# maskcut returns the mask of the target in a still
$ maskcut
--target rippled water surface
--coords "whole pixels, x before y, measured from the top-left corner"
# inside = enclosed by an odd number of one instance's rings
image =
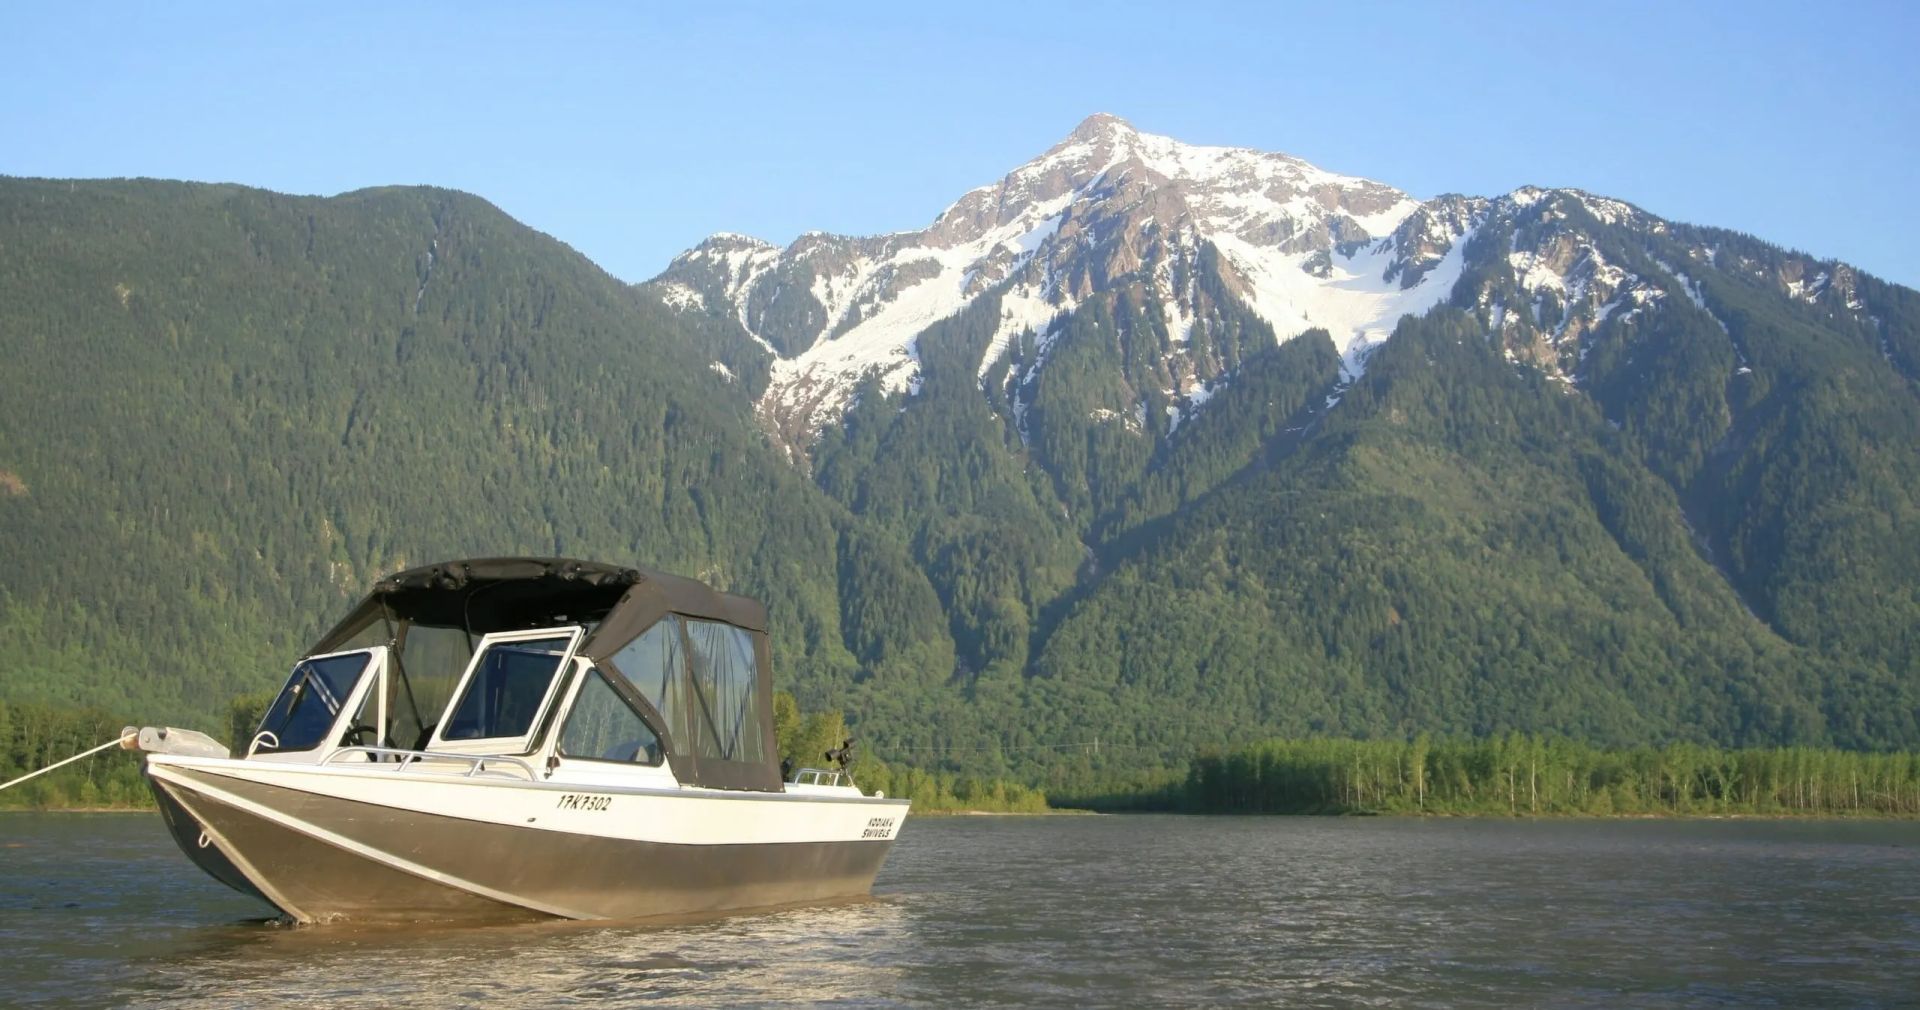
[[[202,876],[173,847],[155,815],[0,814],[0,1003],[21,1006],[453,1005],[518,1006],[819,1003],[870,1005],[1724,1006],[1920,1005],[1920,824],[1898,822],[1432,821],[1385,819],[1114,817],[911,819],[869,901],[677,924],[599,926],[565,923],[455,929],[281,928],[262,919],[268,910]]]

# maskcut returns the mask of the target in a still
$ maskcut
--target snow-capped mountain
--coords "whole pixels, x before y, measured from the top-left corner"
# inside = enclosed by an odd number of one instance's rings
[[[981,382],[1019,346],[1030,351],[1001,377],[1017,414],[1022,390],[1045,364],[1050,336],[1087,298],[1131,287],[1159,325],[1161,391],[1176,421],[1209,397],[1230,367],[1210,341],[1193,339],[1222,323],[1220,300],[1230,299],[1262,319],[1282,342],[1314,327],[1329,331],[1350,381],[1400,318],[1448,301],[1476,310],[1515,360],[1575,383],[1589,343],[1600,328],[1628,324],[1643,307],[1689,287],[1685,265],[1647,262],[1602,251],[1576,218],[1664,233],[1667,224],[1624,203],[1569,190],[1521,189],[1493,199],[1449,195],[1422,201],[1381,183],[1328,172],[1291,156],[1239,148],[1197,146],[1145,133],[1111,115],[1095,115],[1047,152],[992,184],[967,192],[923,230],[860,239],[812,232],[783,249],[746,236],[720,233],[678,257],[650,286],[669,306],[731,318],[772,357],[771,381],[758,406],[770,425],[801,441],[835,419],[863,378],[876,375],[889,392],[917,391],[921,370],[916,340],[928,327],[990,293],[998,298],[1000,324],[976,365]],[[1805,299],[1846,281],[1844,272],[1809,264],[1787,293]],[[1456,292],[1475,242],[1497,240],[1507,249],[1483,250],[1469,291]]]
[[[880,746],[911,754],[1009,754],[1109,726],[1130,782],[1155,753],[1179,762],[1222,739],[1528,730],[1621,743],[1673,740],[1914,748],[1920,732],[1920,292],[1731,230],[1667,221],[1624,203],[1562,188],[1421,200],[1272,154],[1187,147],[1102,119],[995,185],[965,194],[924,231],[867,239],[809,236],[785,249],[719,235],[637,291],[478,197],[403,186],[322,199],[169,181],[0,179],[0,347],[13,367],[0,371],[0,550],[17,562],[0,598],[0,632],[37,629],[38,614],[103,614],[131,599],[149,627],[193,628],[208,596],[109,576],[162,570],[254,600],[254,624],[337,605],[340,572],[390,572],[416,551],[477,540],[656,562],[768,601],[786,683],[817,703],[866,713]],[[158,678],[177,705],[245,689]],[[100,650],[127,652],[125,622],[86,621]],[[451,457],[477,462],[464,484],[424,478]],[[60,669],[60,655],[26,649],[21,669]],[[485,508],[449,509],[448,493],[472,490]],[[160,672],[200,670],[185,647]]]

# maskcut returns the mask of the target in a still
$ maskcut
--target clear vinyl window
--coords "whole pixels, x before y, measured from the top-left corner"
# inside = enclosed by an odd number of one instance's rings
[[[685,624],[692,651],[692,682],[702,719],[698,748],[700,756],[747,762],[766,761],[759,697],[755,681],[756,666],[752,636],[744,630],[724,623],[687,619]]]
[[[559,741],[559,752],[563,757],[603,761],[658,765],[663,755],[659,739],[638,714],[616,691],[603,672],[596,668],[588,671],[569,713]]]
[[[753,635],[728,624],[668,615],[614,655],[610,664],[661,714],[675,753],[730,761],[759,762],[767,761]]]
[[[692,739],[690,715],[686,697],[686,671],[677,618],[669,616],[658,622],[612,657],[612,664],[655,709],[666,722],[665,730],[679,753],[687,753]]]

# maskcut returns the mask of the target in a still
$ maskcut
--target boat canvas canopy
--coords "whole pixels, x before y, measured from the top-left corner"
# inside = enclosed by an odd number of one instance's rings
[[[644,569],[562,558],[507,558],[454,561],[405,570],[382,578],[358,606],[309,650],[309,655],[338,651],[354,644],[387,644],[404,659],[405,640],[412,627],[462,631],[470,641],[490,633],[582,624],[591,629],[576,653],[615,678],[667,742],[667,757],[680,782],[716,788],[778,790],[781,782],[772,732],[772,690],[766,609],[753,599],[719,592],[696,580]],[[628,649],[649,634],[667,647]]]

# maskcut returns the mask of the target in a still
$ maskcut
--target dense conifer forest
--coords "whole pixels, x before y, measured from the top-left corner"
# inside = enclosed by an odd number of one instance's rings
[[[1217,294],[1203,349],[1227,376],[1210,403],[1175,427],[1157,397],[1168,324],[1126,277],[1087,299],[1043,350],[1030,334],[986,375],[974,367],[1000,316],[991,294],[921,336],[922,383],[913,396],[865,388],[850,413],[807,444],[768,430],[754,408],[771,359],[723,315],[677,312],[471,195],[421,187],[368,190],[325,199],[171,182],[0,180],[0,699],[48,726],[169,722],[223,733],[231,699],[274,689],[290,664],[378,575],[459,556],[561,555],[646,564],[761,598],[771,607],[777,678],[809,711],[841,710],[873,758],[942,776],[953,796],[1013,780],[1061,797],[1143,789],[1183,773],[1195,752],[1279,737],[1345,736],[1383,741],[1549,734],[1598,747],[1920,748],[1920,294],[1857,275],[1858,314],[1777,295],[1768,278],[1794,255],[1734,233],[1678,226],[1652,234],[1564,213],[1620,263],[1679,262],[1678,242],[1712,241],[1726,262],[1593,340],[1578,390],[1516,360],[1488,336],[1486,296],[1512,288],[1500,232],[1478,235],[1451,305],[1408,319],[1352,381],[1324,332],[1279,342],[1203,261],[1193,283]],[[1005,370],[1044,356],[1047,363],[1010,403]]]
[[[73,709],[30,703],[0,703],[0,783],[51,765],[118,737],[127,722],[97,709]],[[0,808],[15,807],[82,808],[147,806],[153,803],[136,754],[115,748],[0,792]]]
[[[1216,813],[1369,813],[1506,815],[1701,815],[1920,816],[1920,754],[1864,753],[1818,748],[1727,749],[1684,744],[1610,751],[1562,739],[1512,734],[1485,740],[1416,738],[1411,741],[1329,739],[1269,741],[1195,759],[1186,782],[1163,791],[1159,800],[1170,808]]]

